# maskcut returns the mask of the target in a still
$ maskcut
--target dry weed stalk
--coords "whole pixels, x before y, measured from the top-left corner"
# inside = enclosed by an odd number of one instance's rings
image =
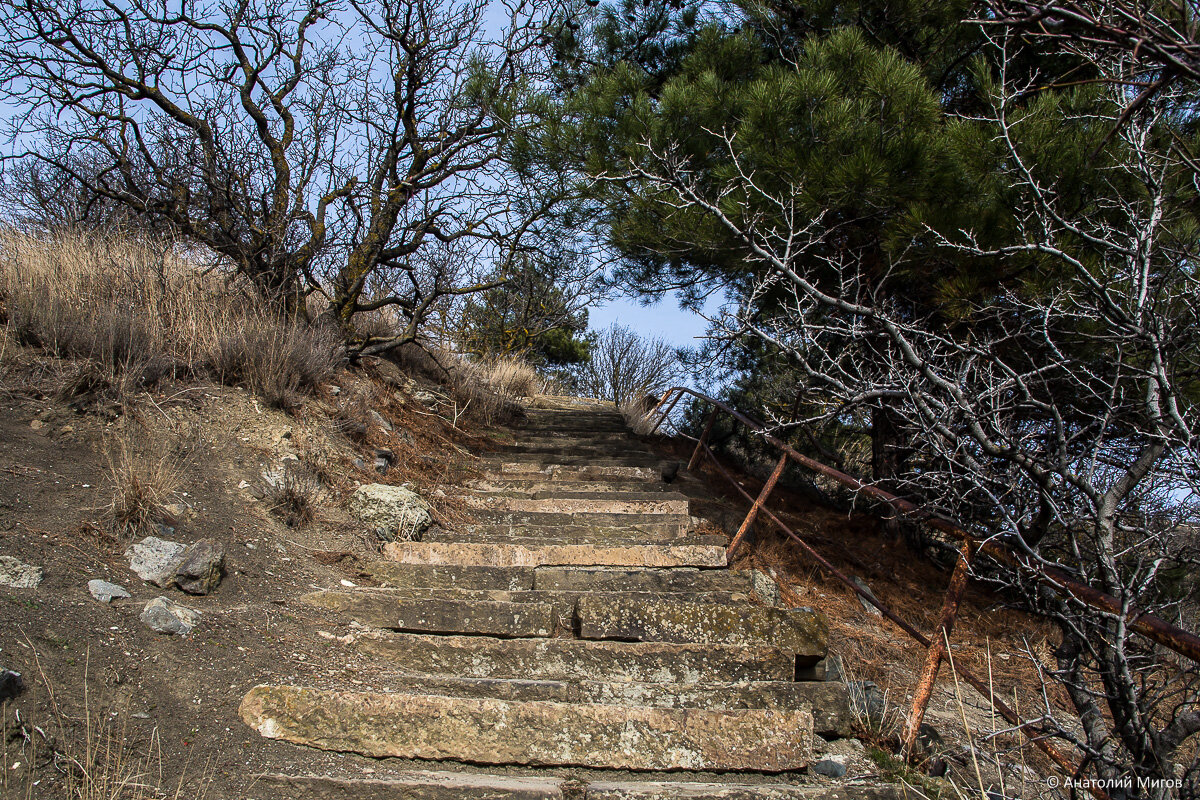
[[[105,439],[104,454],[107,462],[111,496],[107,511],[117,530],[136,531],[164,518],[163,508],[170,503],[179,487],[183,466],[179,458],[168,450],[161,451],[156,455],[146,455],[147,448],[136,441],[137,433],[128,431]]]

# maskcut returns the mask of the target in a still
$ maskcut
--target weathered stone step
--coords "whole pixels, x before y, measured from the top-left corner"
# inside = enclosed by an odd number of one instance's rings
[[[639,443],[599,443],[565,442],[548,444],[533,444],[527,443],[495,445],[488,453],[493,457],[500,456],[516,460],[540,460],[547,461],[560,458],[575,459],[583,457],[600,460],[641,458],[647,460],[661,460],[660,456],[649,448]]]
[[[775,591],[759,584],[773,581],[761,572],[756,579],[754,570],[701,569],[682,567],[671,569],[629,569],[618,567],[486,567],[457,565],[401,564],[394,561],[373,561],[363,567],[363,573],[383,586],[401,589],[410,588],[496,590],[513,592],[532,589],[577,592],[737,592],[758,594],[761,601],[770,605]]]
[[[728,545],[729,537],[722,534],[684,534],[678,527],[661,525],[642,527],[632,523],[625,526],[595,527],[575,525],[510,525],[500,524],[478,525],[460,525],[456,531],[434,530],[423,535],[421,541],[427,542],[506,543],[533,545],[556,544],[618,546],[661,545]]]
[[[527,545],[503,543],[430,542],[391,542],[383,546],[384,555],[391,560],[409,564],[452,565],[471,565],[501,567],[544,566],[698,567],[715,568],[727,566],[725,547],[709,545],[685,545],[663,544],[640,546],[570,544],[566,545]]]
[[[651,479],[661,479],[662,467],[671,460],[651,455],[639,455],[617,458],[571,455],[558,458],[528,454],[523,458],[515,457],[511,454],[497,454],[481,457],[481,466],[486,471],[501,471],[511,474],[523,474],[534,473],[551,469],[555,467],[565,467],[589,470],[592,475],[604,475],[603,470],[636,469],[642,472],[612,472],[608,474],[622,474]]]
[[[561,617],[567,615],[565,632],[570,632],[576,599],[558,596],[559,606],[530,598],[524,602],[473,597],[467,598],[415,597],[409,594],[372,591],[344,592],[326,592],[308,594],[301,599],[308,605],[343,613],[363,624],[381,628],[410,632],[489,635],[499,637],[549,637],[563,628]]]
[[[548,492],[539,497],[513,497],[492,493],[463,493],[454,495],[469,507],[496,511],[568,514],[643,515],[651,516],[669,514],[687,515],[689,511],[689,501],[685,496],[677,493],[662,493],[660,497],[653,493],[626,492],[607,496],[583,493],[570,493],[566,496],[551,496]]]
[[[547,680],[476,678],[418,675],[382,675],[376,680],[390,691],[457,697],[486,697],[505,700],[584,703],[638,707],[687,708],[710,710],[765,708],[810,710],[813,715],[814,732],[834,739],[852,734],[853,722],[846,685],[838,682],[801,682],[789,681],[734,683],[690,683],[686,684],[611,682],[591,680]]]
[[[592,463],[566,464],[536,461],[517,461],[509,459],[491,460],[484,459],[482,466],[497,477],[546,480],[558,482],[577,481],[634,480],[662,483],[662,465],[657,461],[649,465],[603,465]]]
[[[686,513],[612,513],[579,511],[575,513],[546,511],[511,511],[491,509],[474,509],[471,516],[480,524],[500,524],[520,526],[552,526],[575,525],[603,528],[626,526],[645,532],[652,531],[666,535],[674,533],[681,535],[691,528],[691,516]]]
[[[803,769],[811,759],[812,715],[806,710],[752,709],[711,711],[449,697],[400,693],[347,692],[298,687],[259,685],[242,699],[241,719],[267,737],[328,750],[373,756],[528,766],[564,766],[640,770],[694,770],[780,772]]]
[[[520,777],[459,772],[409,772],[400,775],[383,778],[340,777],[317,775],[299,775],[267,774],[259,775],[250,790],[250,800],[567,800],[562,789],[563,780],[559,778]]]
[[[533,567],[497,567],[450,564],[404,564],[391,561],[374,561],[365,565],[362,572],[371,579],[386,587],[403,588],[436,588],[516,591],[533,589],[535,572]]]
[[[905,795],[897,785],[796,785],[776,781],[755,783],[737,782],[723,783],[684,781],[599,781],[588,784],[572,779],[557,777],[524,777],[481,773],[428,771],[410,772],[385,778],[271,774],[259,775],[250,791],[250,800],[901,800]]]
[[[586,639],[613,639],[633,641],[689,642],[746,646],[773,646],[796,655],[798,665],[813,664],[824,656],[827,648],[828,628],[823,616],[809,609],[789,609],[754,606],[735,607],[716,604],[677,602],[666,599],[659,601],[631,602],[619,597],[611,599],[595,594],[581,596],[577,605],[580,637]]]
[[[533,588],[541,590],[559,590],[589,592],[629,591],[648,592],[718,591],[750,593],[755,592],[754,579],[752,571],[706,570],[685,568],[673,569],[628,569],[605,567],[564,568],[554,567],[541,567],[533,572]],[[765,602],[767,598],[759,598]]]
[[[673,485],[665,483],[656,477],[654,481],[638,479],[599,481],[580,480],[576,481],[560,481],[534,480],[515,478],[483,478],[468,483],[469,488],[477,492],[494,492],[517,496],[561,496],[566,493],[593,494],[608,494],[630,492],[646,494],[675,493]]]
[[[516,639],[374,632],[355,637],[354,646],[363,653],[382,659],[395,668],[411,674],[487,678],[515,678],[537,680],[569,680],[587,677],[598,681],[677,684],[791,680],[795,673],[795,657],[776,648],[555,639]]]

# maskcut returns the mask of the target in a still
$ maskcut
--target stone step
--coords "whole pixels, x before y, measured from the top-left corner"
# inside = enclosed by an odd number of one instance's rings
[[[610,599],[598,594],[587,594],[578,600],[579,636],[585,639],[612,639],[632,641],[687,642],[744,646],[772,646],[796,655],[798,665],[807,666],[825,657],[829,629],[823,616],[809,609],[790,609],[754,606],[739,607],[722,605],[671,601],[628,601],[619,597]]]
[[[420,772],[414,771],[384,778],[340,777],[321,775],[301,775],[267,774],[259,775],[250,789],[250,800],[568,800],[562,789],[563,779],[551,777],[522,777],[460,772]]]
[[[750,783],[743,782],[647,781],[596,781],[589,783],[564,777],[528,777],[469,772],[418,772],[414,771],[382,778],[365,778],[356,776],[259,774],[250,790],[249,800],[897,800],[913,794],[896,785],[835,784],[831,786],[792,784],[775,781]]]
[[[537,460],[548,461],[562,458],[575,460],[581,458],[598,460],[639,458],[649,461],[661,460],[661,456],[649,448],[637,442],[627,444],[617,443],[591,443],[562,441],[558,443],[546,444],[531,444],[527,443],[496,445],[487,454],[492,457],[503,457],[513,460]]]
[[[549,637],[558,632],[570,633],[573,626],[574,606],[578,599],[557,595],[558,605],[530,598],[525,602],[470,597],[454,598],[418,596],[397,592],[387,593],[375,591],[339,592],[324,591],[305,595],[302,599],[307,605],[346,614],[361,624],[404,632],[486,635],[505,638],[526,637]],[[547,593],[536,593],[545,598]],[[566,614],[565,626],[562,618]]]
[[[328,750],[375,756],[526,766],[578,766],[609,769],[783,772],[803,769],[812,757],[812,714],[806,710],[746,709],[713,711],[450,697],[402,693],[348,692],[289,686],[255,686],[243,699],[240,709],[241,719],[265,737]]]
[[[642,642],[589,641],[570,639],[506,639],[478,636],[442,636],[378,632],[370,632],[355,637],[353,644],[362,653],[379,658],[395,668],[411,674],[457,677],[550,680],[577,680],[584,676],[597,681],[681,684],[792,680],[796,670],[795,657],[776,648]]]
[[[534,589],[534,573],[533,567],[503,567],[415,564],[404,564],[391,561],[372,561],[364,566],[362,573],[385,587],[404,588],[434,588],[519,591]]]
[[[485,456],[479,460],[484,471],[498,471],[511,475],[543,472],[559,467],[573,468],[594,476],[613,475],[626,475],[657,480],[662,478],[662,467],[672,460],[650,455],[637,455],[619,458],[608,458],[572,455],[559,458],[547,457],[530,454],[523,458],[517,458],[512,455],[497,454]]]
[[[610,480],[662,482],[662,465],[657,461],[650,465],[604,465],[592,463],[569,464],[535,461],[517,461],[509,459],[484,460],[482,465],[485,471],[490,470],[496,477],[560,482],[579,481],[605,481]]]
[[[690,514],[677,512],[633,514],[594,512],[510,511],[494,509],[473,509],[471,514],[477,524],[521,526],[558,526],[571,525],[607,528],[627,526],[634,530],[659,533],[665,535],[683,535],[690,529],[692,522]]]
[[[460,525],[456,531],[433,530],[420,537],[423,542],[506,543],[532,545],[557,544],[619,546],[660,545],[679,544],[728,546],[729,537],[722,534],[684,534],[675,526],[649,526],[645,528],[632,524],[625,526],[595,527],[575,525],[550,525],[542,526],[492,524],[488,525]]]
[[[584,703],[638,707],[687,708],[710,710],[766,708],[811,710],[813,717],[814,731],[822,736],[837,738],[852,735],[853,722],[846,685],[838,682],[807,682],[785,681],[737,683],[690,683],[686,684],[613,682],[590,680],[549,680],[474,678],[399,674],[378,676],[375,680],[389,691],[456,697],[488,697],[502,700]]]
[[[530,545],[502,543],[431,542],[391,542],[383,545],[383,553],[388,559],[407,564],[452,565],[470,565],[500,567],[575,566],[663,567],[692,567],[717,568],[726,566],[726,550],[720,545],[686,545],[664,544],[639,546],[617,545],[610,546],[578,544],[556,545]]]
[[[645,494],[654,493],[674,493],[674,487],[656,478],[654,482],[639,479],[600,481],[579,480],[570,482],[505,478],[484,478],[467,483],[469,488],[477,492],[495,492],[515,496],[561,496],[566,493],[593,494],[606,495],[616,493],[632,492]]]
[[[551,496],[548,492],[538,497],[511,497],[493,493],[465,493],[453,495],[470,508],[498,511],[565,514],[646,515],[650,516],[672,514],[689,515],[689,501],[684,495],[676,493],[662,493],[659,497],[653,493],[627,492],[608,496],[584,493],[569,493],[565,496]]]
[[[539,637],[574,634],[577,602],[589,592],[551,591],[512,591],[426,588],[406,589],[359,588],[350,590],[330,590],[314,592],[300,598],[308,606],[342,613],[363,625],[405,632],[487,635],[499,637]],[[752,603],[750,594],[725,592],[676,592],[671,594],[617,591],[605,593],[606,598],[636,604],[654,601],[732,605]]]
[[[519,436],[515,442],[496,442],[503,445],[514,444],[541,446],[558,446],[578,444],[585,445],[614,445],[634,446],[640,449],[649,449],[635,436],[629,430],[611,431],[578,430],[550,431],[540,429],[536,431],[529,431]]]
[[[558,590],[588,592],[630,591],[647,592],[713,591],[757,593],[764,602],[768,600],[755,591],[755,580],[751,571],[707,570],[685,568],[671,569],[627,569],[607,567],[566,567],[540,567],[533,571],[533,588],[541,590]]]

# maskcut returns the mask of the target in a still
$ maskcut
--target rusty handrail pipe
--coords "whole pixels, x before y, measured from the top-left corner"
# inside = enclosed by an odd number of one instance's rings
[[[929,652],[934,642],[919,631],[871,593],[860,586],[839,570],[806,542],[768,508],[762,507],[761,511],[797,544],[804,552],[833,577],[856,593],[864,602],[870,604]],[[1016,711],[993,692],[990,686],[960,664],[955,664],[955,671],[996,709],[1009,724],[1014,726],[1068,774],[1073,777],[1079,775],[1079,768],[1064,754],[1051,744],[1033,722],[1022,721]],[[699,442],[698,447],[702,448],[715,468],[743,497],[753,503],[757,500],[750,495],[719,461],[705,442]],[[1089,787],[1090,793],[1098,800],[1108,800],[1108,794],[1100,787]]]
[[[712,404],[763,437],[765,441],[787,454],[792,460],[857,492],[889,505],[904,516],[923,522],[940,531],[977,547],[979,551],[1006,564],[1029,572],[1037,579],[1066,595],[1096,610],[1120,617],[1124,612],[1119,600],[1106,593],[1073,580],[1060,569],[1032,564],[1027,556],[1012,552],[994,541],[981,539],[953,521],[927,513],[913,503],[804,455],[766,431],[762,424],[722,402],[687,387],[674,387],[665,392],[655,412],[674,394],[674,400],[659,419],[656,429],[685,393]],[[1200,637],[1148,613],[1141,613],[1128,622],[1130,628],[1148,639],[1200,664]]]

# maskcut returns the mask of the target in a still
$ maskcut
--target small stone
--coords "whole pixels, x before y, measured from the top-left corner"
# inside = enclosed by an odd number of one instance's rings
[[[21,674],[11,670],[0,668],[0,702],[14,698],[24,690],[25,686]]]
[[[124,588],[116,584],[97,579],[89,580],[87,585],[90,593],[95,599],[103,603],[109,603],[115,599],[131,598],[131,594]]]
[[[206,595],[219,585],[224,569],[224,546],[209,539],[203,539],[188,547],[184,552],[175,571],[175,580],[180,589],[190,594]]]
[[[188,514],[189,510],[187,505],[180,503],[164,505],[161,511],[168,516],[170,520],[177,522],[182,519]]]
[[[125,551],[125,555],[130,561],[130,567],[142,580],[165,589],[174,583],[176,569],[187,547],[185,545],[151,536],[133,545]]]
[[[374,409],[368,411],[368,415],[374,424],[387,432],[391,432],[393,428],[392,424]]]
[[[74,433],[74,426],[68,424],[61,427],[59,432],[63,435],[69,435]]]
[[[393,451],[388,448],[376,448],[373,452],[374,458],[384,460],[391,465],[395,460],[395,456]]]
[[[251,488],[251,484],[245,480],[241,480],[236,488],[243,490]]]
[[[361,470],[365,470],[367,465],[363,459],[359,458],[355,458],[353,461],[353,465],[356,469]]]
[[[161,596],[148,602],[139,617],[142,622],[153,631],[159,633],[185,636],[199,623],[201,616],[200,612],[176,603],[165,597]]]
[[[35,432],[43,430],[46,426],[42,420],[38,419],[35,419],[30,422],[30,428]]]
[[[811,766],[810,769],[813,773],[832,778],[840,778],[845,776],[847,769],[845,765],[832,759],[822,759]]]
[[[375,458],[373,466],[378,473],[385,474],[388,470],[390,463],[387,459],[381,458]]]
[[[437,405],[438,401],[437,397],[428,391],[422,390],[418,390],[412,393],[413,399],[422,404],[429,407]]]
[[[341,387],[334,384],[326,384],[324,387],[327,392],[332,396],[336,396],[340,395],[342,390]]]
[[[751,570],[751,580],[752,592],[763,604],[771,606],[781,606],[781,596],[779,586],[772,574],[759,570]]]
[[[42,568],[24,563],[10,556],[0,556],[0,585],[15,588],[35,588],[40,585],[44,577]]]

